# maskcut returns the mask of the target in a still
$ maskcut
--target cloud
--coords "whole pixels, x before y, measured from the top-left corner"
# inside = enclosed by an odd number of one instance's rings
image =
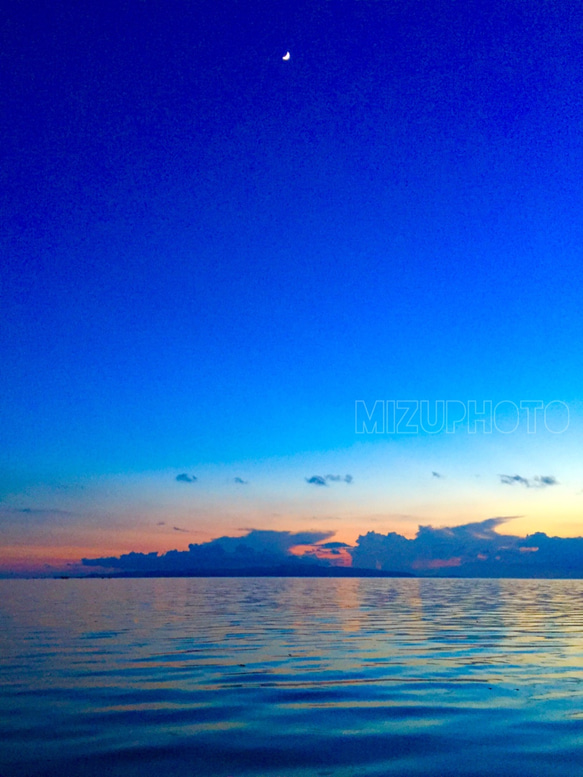
[[[159,526],[164,526],[165,524],[165,522],[164,521],[160,521],[156,524]]]
[[[181,572],[207,570],[232,570],[250,568],[259,569],[310,563],[329,565],[327,561],[293,555],[291,551],[298,546],[313,546],[332,537],[334,532],[307,531],[303,532],[277,531],[250,529],[245,536],[237,537],[223,536],[206,543],[190,544],[187,551],[172,550],[160,555],[156,553],[139,553],[133,552],[116,557],[105,557],[93,559],[82,559],[82,565],[120,571],[141,572]],[[178,532],[183,530],[174,527]]]
[[[497,534],[495,530],[510,518],[496,517],[479,522],[455,527],[437,528],[429,526],[419,526],[415,539],[408,539],[394,532],[384,535],[372,532],[358,538],[356,547],[350,551],[355,566],[373,567],[390,570],[415,571],[444,567],[454,559],[460,559],[455,562],[458,567],[466,560],[475,560],[479,554],[487,556],[507,542],[508,538]]]
[[[530,484],[528,480],[518,475],[513,476],[500,474],[499,476],[501,483],[509,485],[514,485],[515,483],[519,483],[524,485],[529,488]]]
[[[344,475],[346,476],[332,474],[328,474],[325,476],[315,475],[309,478],[305,478],[307,483],[320,486],[325,486],[329,483],[342,482],[349,484],[353,482],[353,476],[349,474]]]
[[[536,476],[531,480],[530,480],[519,475],[512,475],[514,476],[499,474],[501,483],[509,485],[513,485],[517,483],[521,484],[528,488],[543,488],[554,485],[558,485],[558,482],[554,476]]]
[[[443,478],[443,475],[438,472],[434,471],[432,471],[432,476],[439,479]]]
[[[419,526],[416,536],[412,540],[392,531],[385,535],[372,531],[359,537],[355,546],[331,540],[334,532],[305,531],[299,532],[250,529],[243,536],[235,537],[225,536],[200,544],[190,544],[187,551],[172,550],[163,554],[131,552],[117,557],[106,557],[81,560],[84,568],[133,573],[184,573],[227,572],[243,569],[262,570],[310,564],[329,565],[352,561],[353,567],[412,573],[424,576],[491,577],[552,577],[575,578],[583,576],[583,537],[566,538],[550,537],[543,533],[536,533],[525,537],[499,534],[498,529],[516,516],[497,516],[485,520],[452,527]],[[186,531],[175,526],[175,531]]]
[[[538,487],[542,488],[555,485],[559,485],[559,484],[555,477],[551,476],[536,476],[534,479]]]
[[[233,481],[237,484],[245,485],[243,484],[248,484],[248,481],[246,481],[239,477],[235,477]]]
[[[305,478],[306,482],[309,484],[320,486],[327,486],[327,483],[325,478],[321,476],[315,475],[309,478]]]
[[[191,476],[190,476],[185,473],[180,474],[176,476],[176,481],[181,482],[189,483],[193,483],[197,481],[197,477],[193,475]]]
[[[57,508],[15,507],[0,504],[0,528],[12,531],[32,531],[34,526],[36,528],[42,527],[46,530],[49,526],[58,527],[67,527],[71,522],[76,520],[79,514],[74,512]]]
[[[515,516],[502,516],[455,527],[436,528],[429,526],[420,526],[414,539],[409,539],[396,533],[380,534],[372,532],[359,537],[355,547],[348,550],[352,558],[353,566],[411,572],[424,575],[451,575],[471,577],[581,577],[583,573],[583,537],[568,538],[550,537],[541,532],[524,537],[498,534],[497,528]]]
[[[173,530],[178,532],[189,533],[189,530],[174,526],[173,529]]]
[[[18,514],[35,516],[56,515],[65,516],[74,514],[69,511],[53,508],[29,508],[31,507],[20,508],[6,507],[0,506],[0,512],[12,514]]]

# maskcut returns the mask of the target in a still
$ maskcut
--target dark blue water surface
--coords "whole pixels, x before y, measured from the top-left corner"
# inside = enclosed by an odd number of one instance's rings
[[[376,775],[498,777],[508,775],[572,777],[583,771],[583,581],[220,578],[216,579],[0,580],[0,772],[1,776],[65,775],[234,777],[266,775],[279,777]]]

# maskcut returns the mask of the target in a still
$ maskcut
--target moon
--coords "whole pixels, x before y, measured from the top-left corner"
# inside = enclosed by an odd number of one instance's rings
[[[286,61],[290,60],[291,56],[289,51],[287,51],[287,53],[281,58],[285,61]]]

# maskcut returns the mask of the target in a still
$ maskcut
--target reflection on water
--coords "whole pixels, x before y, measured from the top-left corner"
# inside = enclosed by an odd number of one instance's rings
[[[44,580],[0,581],[0,773],[5,777],[28,775],[105,775],[117,777],[160,773],[177,777],[373,775],[454,777],[575,775],[583,766],[583,581],[359,579],[256,579]]]

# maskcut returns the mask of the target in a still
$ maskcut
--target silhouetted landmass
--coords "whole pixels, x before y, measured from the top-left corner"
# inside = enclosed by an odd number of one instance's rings
[[[128,571],[106,574],[92,574],[83,577],[98,578],[153,578],[198,577],[302,577],[325,578],[373,578],[414,577],[412,573],[348,567],[327,567],[315,565],[298,565],[294,564],[274,567],[254,567],[227,569],[212,569]]]

